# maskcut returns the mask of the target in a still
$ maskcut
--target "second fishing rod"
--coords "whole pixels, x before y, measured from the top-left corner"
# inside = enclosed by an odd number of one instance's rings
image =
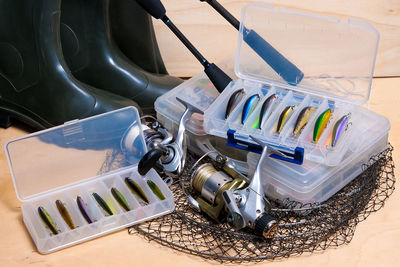
[[[193,45],[166,15],[166,10],[161,1],[157,0],[136,0],[150,15],[157,19],[161,19],[168,27],[180,40],[204,67],[204,71],[219,92],[222,92],[228,85],[232,80],[231,78],[216,65],[214,63],[210,63]]]
[[[243,35],[243,40],[280,76],[289,84],[295,86],[301,82],[304,76],[304,74],[295,64],[291,62],[268,42],[252,29],[248,29],[243,25],[242,33]],[[230,23],[234,28],[240,32],[240,22],[217,1],[215,0],[199,0],[202,2],[206,2]]]

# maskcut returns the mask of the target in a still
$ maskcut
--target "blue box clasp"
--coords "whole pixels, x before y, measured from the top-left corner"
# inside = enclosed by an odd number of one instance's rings
[[[236,139],[234,135],[236,131],[229,129],[227,132],[227,145],[236,148],[256,153],[261,154],[263,148],[259,145],[254,143]],[[276,150],[285,155],[285,156],[274,153],[271,153],[269,156],[273,158],[296,164],[301,165],[303,164],[304,156],[304,148],[296,147],[293,152],[289,152],[284,150],[282,150],[275,146],[271,145],[272,147],[276,147]]]

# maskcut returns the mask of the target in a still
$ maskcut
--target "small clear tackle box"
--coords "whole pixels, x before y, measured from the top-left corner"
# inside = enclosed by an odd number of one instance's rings
[[[21,137],[7,142],[5,149],[17,197],[23,204],[21,208],[24,222],[39,252],[45,254],[86,241],[147,220],[172,212],[175,208],[173,195],[165,181],[153,170],[143,177],[137,173],[137,165],[143,155],[147,152],[138,112],[133,106],[84,119],[68,122],[63,125]]]
[[[379,37],[379,33],[369,24],[362,20],[352,18],[343,20],[282,8],[263,2],[255,2],[245,7],[242,11],[241,22],[235,66],[235,72],[239,79],[229,85],[204,113],[204,129],[207,133],[227,139],[228,144],[233,146],[251,151],[260,150],[252,140],[251,135],[263,141],[287,156],[273,155],[280,159],[301,164],[304,159],[336,167],[342,162],[349,146],[361,145],[358,141],[365,127],[364,120],[368,119],[371,128],[381,127],[382,117],[365,118],[364,114],[365,109],[361,107],[369,99]],[[296,86],[288,84],[249,46],[243,38],[248,36],[248,31],[253,31],[266,40],[305,74]],[[294,131],[300,117],[307,108],[310,109],[307,122],[300,130]],[[232,97],[239,89],[243,92],[231,110],[227,117],[227,108]],[[336,137],[334,133],[342,118],[346,118],[345,124],[341,125],[340,134]],[[272,104],[263,110],[263,106],[272,95]],[[252,105],[248,101],[253,96],[257,96]]]

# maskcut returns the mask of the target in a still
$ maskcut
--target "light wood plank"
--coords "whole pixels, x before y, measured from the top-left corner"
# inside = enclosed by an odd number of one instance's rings
[[[181,253],[153,242],[147,242],[140,236],[131,236],[124,230],[78,245],[47,255],[39,255],[28,233],[23,224],[20,209],[21,203],[17,200],[11,179],[3,149],[0,149],[0,208],[2,216],[0,223],[0,266],[24,266],[30,264],[34,266],[155,266],[216,266],[216,262],[208,262],[198,257]],[[341,246],[336,249],[329,249],[325,251],[272,262],[267,261],[256,265],[259,266],[273,267],[282,266],[327,266],[331,267],[344,266],[397,266],[396,262],[400,249],[400,193],[396,190],[386,203],[383,209],[372,215],[365,221],[358,225],[353,239],[350,244]],[[374,79],[371,97],[371,109],[385,116],[390,120],[392,127],[389,138],[394,148],[394,160],[398,167],[400,163],[400,95],[397,91],[400,87],[400,78],[388,78],[384,79]],[[16,127],[12,127],[6,130],[0,128],[0,145],[2,148],[8,139],[23,136],[27,132]],[[396,167],[395,172],[396,176],[400,178],[400,169]]]
[[[355,17],[369,21],[380,33],[380,42],[375,71],[375,76],[400,76],[400,0],[354,0],[350,1],[340,0],[305,0],[301,1],[291,0],[271,0],[278,5],[336,17]],[[237,40],[237,32],[218,14],[207,4],[195,0],[169,0],[163,2],[167,10],[168,15],[187,37],[191,40],[204,56],[212,62],[217,62],[235,53]],[[202,67],[161,21],[154,21],[158,41],[164,61],[169,72],[173,75],[184,77],[189,77],[201,71]],[[241,8],[245,5],[255,1],[231,0],[218,0],[239,19]]]

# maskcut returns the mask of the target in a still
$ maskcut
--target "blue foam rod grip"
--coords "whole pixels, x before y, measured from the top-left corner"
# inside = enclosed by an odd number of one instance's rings
[[[275,71],[289,84],[294,86],[301,82],[304,76],[304,73],[288,60],[266,41],[254,31],[245,29],[243,32],[243,38],[246,43]]]

